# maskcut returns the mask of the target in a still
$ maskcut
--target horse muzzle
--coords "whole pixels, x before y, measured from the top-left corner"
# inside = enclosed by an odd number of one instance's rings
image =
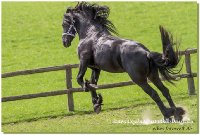
[[[69,48],[67,47],[71,46],[71,43],[64,41],[63,42],[64,47]]]
[[[71,46],[71,41],[65,37],[63,37],[62,40],[64,47],[69,48],[67,47]]]

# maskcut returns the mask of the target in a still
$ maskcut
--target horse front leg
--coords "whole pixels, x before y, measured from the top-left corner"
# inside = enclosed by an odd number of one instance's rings
[[[91,92],[92,101],[94,109],[94,110],[97,114],[101,111],[101,107],[103,100],[101,94],[97,94],[96,91],[96,89],[93,89],[89,92]],[[90,83],[93,84],[97,85],[98,79],[99,79],[100,71],[99,69],[93,69],[92,71]]]
[[[81,60],[80,62],[79,71],[77,77],[77,81],[80,86],[85,90],[83,91],[88,91],[87,86],[86,88],[86,84],[83,80],[83,78],[87,69],[88,64],[88,60]]]

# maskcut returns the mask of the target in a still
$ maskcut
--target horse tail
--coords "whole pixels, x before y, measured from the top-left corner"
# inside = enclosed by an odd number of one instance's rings
[[[173,37],[172,34],[167,31],[163,26],[159,26],[160,31],[161,35],[162,45],[163,49],[163,53],[162,54],[157,52],[150,52],[150,58],[153,60],[154,66],[155,64],[157,68],[158,66],[159,71],[164,78],[165,79],[169,82],[173,84],[174,83],[170,80],[176,80],[176,78],[172,76],[176,74],[178,74],[181,70],[182,68],[176,71],[174,69],[178,64],[180,60],[179,49],[179,45],[178,43],[173,41]]]

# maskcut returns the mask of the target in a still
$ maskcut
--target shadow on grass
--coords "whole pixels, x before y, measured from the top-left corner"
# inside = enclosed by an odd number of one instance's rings
[[[93,111],[84,111],[74,110],[76,111],[66,113],[51,115],[44,116],[33,118],[29,118],[16,121],[8,122],[3,123],[2,121],[2,125],[13,124],[15,124],[25,122],[31,122],[40,120],[51,119],[59,118],[62,119],[64,117],[68,117],[76,115],[88,115],[95,114],[95,112]],[[148,105],[146,102],[144,103],[135,104],[128,106],[114,107],[110,108],[106,108],[101,111],[102,112],[107,112],[116,110],[127,109],[133,109],[137,107],[142,106],[154,105],[155,104],[152,100],[152,102],[148,102]],[[188,99],[188,97],[186,96],[181,96],[177,97],[177,99]]]

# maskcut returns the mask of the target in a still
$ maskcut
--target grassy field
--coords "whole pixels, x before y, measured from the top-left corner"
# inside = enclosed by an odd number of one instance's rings
[[[194,133],[198,132],[198,111],[197,106],[198,96],[188,96],[187,91],[187,79],[182,79],[176,83],[176,86],[165,83],[170,90],[173,99],[178,106],[182,106],[188,111],[185,117],[194,123],[186,124],[158,124],[144,125],[125,124],[113,123],[117,120],[142,120],[147,112],[152,120],[158,120],[162,119],[160,111],[151,99],[137,86],[130,86],[100,91],[104,98],[103,112],[97,115],[92,112],[91,98],[89,93],[74,93],[75,105],[75,112],[67,112],[67,99],[66,95],[60,96],[34,99],[12,102],[2,103],[2,130],[6,133],[67,133],[78,133],[82,132],[87,133],[106,133],[110,132],[117,133],[154,133],[152,132]],[[72,42],[72,46],[67,49],[63,47],[61,39],[62,29],[61,25],[64,12],[68,6],[75,6],[76,2],[2,2],[2,73],[33,68],[58,65],[79,63],[76,50],[78,42],[78,37]],[[161,24],[167,27],[176,36],[181,38],[181,51],[190,48],[197,48],[197,4],[193,2],[105,2],[98,4],[108,5],[111,10],[110,18],[118,29],[121,38],[122,37],[139,41],[146,45],[151,50],[161,52],[162,48],[158,26]],[[2,97],[9,96],[48,91],[66,88],[64,71],[46,73],[2,79]],[[99,84],[111,83],[130,80],[127,74],[114,74],[102,72],[100,77]],[[192,68],[193,72],[197,72],[197,54],[192,55]],[[75,77],[79,71],[76,68],[73,72],[73,86],[78,87]],[[89,69],[85,77],[89,79],[91,71]],[[185,66],[181,72],[185,74]],[[196,89],[197,91],[197,79],[195,79]],[[162,98],[167,106],[166,100]],[[159,126],[160,130],[156,130]]]

